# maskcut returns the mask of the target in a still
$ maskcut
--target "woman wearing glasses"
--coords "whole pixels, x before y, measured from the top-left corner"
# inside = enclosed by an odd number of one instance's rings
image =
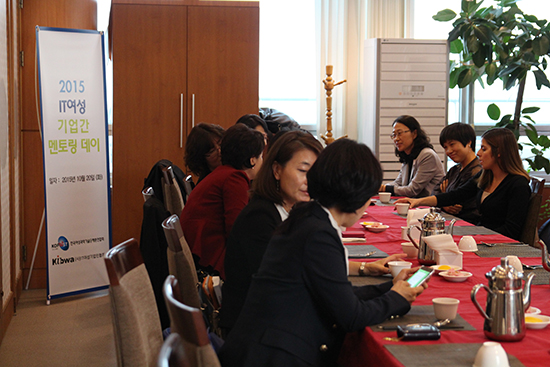
[[[221,165],[220,143],[225,131],[221,126],[207,123],[198,123],[191,131],[187,139],[185,154],[184,158],[187,166],[191,172],[198,176],[197,184],[201,181],[216,168]]]
[[[380,192],[390,192],[395,196],[418,197],[424,197],[429,195],[437,184],[441,181],[445,174],[441,160],[434,150],[426,133],[422,130],[418,121],[412,116],[404,115],[398,117],[393,124],[393,131],[390,137],[393,141],[395,145],[395,153],[402,165],[399,175],[391,184],[381,185]]]

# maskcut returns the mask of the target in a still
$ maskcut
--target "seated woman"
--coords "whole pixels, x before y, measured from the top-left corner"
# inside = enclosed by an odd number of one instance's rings
[[[264,138],[260,132],[253,130],[242,124],[231,126],[227,131],[221,141],[221,153],[222,165],[218,167],[210,174],[192,191],[180,216],[180,220],[184,235],[196,260],[197,268],[204,268],[208,271],[216,270],[224,277],[223,265],[227,238],[235,220],[248,201],[249,182],[255,177],[263,162],[262,154],[264,147]]]
[[[340,226],[349,227],[359,219],[370,202],[370,197],[377,192],[382,180],[382,173],[380,165],[368,147],[347,139],[340,139],[331,144],[322,152],[307,174],[308,190],[313,201],[297,204],[270,240],[258,272],[253,278],[242,312],[218,354],[223,367],[272,366],[306,366],[335,365],[346,332],[363,330],[366,326],[379,323],[394,315],[402,315],[409,311],[410,305],[427,285],[412,288],[404,279],[417,269],[404,269],[394,280],[380,285],[353,288],[348,280],[348,263],[345,248],[342,243]]]
[[[228,239],[225,260],[225,282],[223,288],[223,303],[220,326],[228,332],[233,326],[243,306],[253,275],[257,272],[269,241],[276,228],[287,218],[288,214],[296,203],[310,201],[306,175],[322,150],[321,144],[309,133],[301,131],[284,132],[270,147],[263,164],[253,183],[252,196],[250,201],[237,218]],[[386,266],[387,262],[401,259],[406,254],[398,254],[371,263],[349,262],[350,274],[365,275],[381,275],[390,272]]]
[[[415,197],[422,197],[430,195],[434,187],[440,182],[444,175],[444,168],[439,157],[434,150],[429,138],[421,128],[419,122],[412,116],[404,115],[398,117],[393,124],[393,130],[391,137],[396,147],[395,153],[402,165],[399,175],[391,184],[381,185],[380,192],[390,192],[394,195],[398,196]]]
[[[262,133],[264,137],[265,145],[267,146],[269,141],[272,137],[272,134],[268,127],[266,123],[260,116],[252,114],[242,115],[237,121],[236,124],[244,124],[252,129],[256,130]]]
[[[463,202],[472,198],[476,198],[476,203],[481,215],[478,224],[493,230],[514,239],[519,240],[527,213],[531,192],[529,185],[529,176],[523,167],[514,135],[511,131],[505,128],[494,128],[485,132],[482,136],[481,147],[477,154],[483,169],[465,184],[455,190],[419,199],[400,199],[396,202],[409,202],[412,208],[422,205],[443,207]]]
[[[221,165],[220,144],[222,138],[225,131],[221,126],[207,123],[200,123],[192,129],[187,138],[184,159],[187,166],[191,172],[198,176],[197,184],[203,180],[206,176],[216,168]]]
[[[452,191],[464,184],[481,170],[481,165],[476,155],[475,150],[476,138],[474,129],[470,125],[462,123],[455,123],[445,127],[440,134],[440,144],[445,150],[446,155],[457,164],[451,168],[449,170],[439,185],[434,188],[433,194],[437,194]],[[462,203],[441,208],[446,212],[474,224],[479,221],[479,214],[474,197]]]

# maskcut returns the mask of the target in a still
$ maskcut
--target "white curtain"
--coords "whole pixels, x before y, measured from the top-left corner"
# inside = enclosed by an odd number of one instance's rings
[[[333,65],[332,79],[337,82],[346,78],[347,82],[334,88],[332,94],[332,135],[337,138],[346,134],[353,139],[357,139],[357,127],[360,122],[362,99],[361,91],[362,87],[363,44],[365,39],[381,37],[394,38],[402,38],[410,35],[411,24],[408,20],[412,18],[412,4],[414,0],[315,0],[316,13],[317,63],[316,73],[319,77],[319,91],[317,100],[319,119],[318,134],[325,134],[327,129],[326,122],[326,94],[322,82],[326,77],[325,65]]]

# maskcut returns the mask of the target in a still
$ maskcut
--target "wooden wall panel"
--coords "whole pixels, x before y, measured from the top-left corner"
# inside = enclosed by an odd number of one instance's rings
[[[24,284],[26,284],[28,271],[44,206],[44,193],[42,168],[43,164],[42,155],[42,146],[40,140],[35,87],[36,64],[35,66],[36,43],[35,26],[86,29],[96,30],[97,26],[97,4],[95,0],[60,0],[52,1],[26,0],[20,14],[21,20],[20,32],[21,46],[24,56],[24,66],[20,68],[21,103],[20,110],[22,135],[22,172],[21,176],[22,208],[22,243],[27,249],[27,260],[24,265]],[[31,284],[32,288],[46,288],[45,235],[42,233],[42,239],[39,245]]]

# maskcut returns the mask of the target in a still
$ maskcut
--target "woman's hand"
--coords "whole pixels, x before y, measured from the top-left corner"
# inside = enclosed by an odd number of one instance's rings
[[[417,287],[411,287],[409,283],[404,279],[407,279],[419,269],[419,267],[409,269],[403,269],[393,281],[394,285],[391,289],[399,294],[403,297],[411,304],[416,298],[419,295],[426,289],[428,288],[428,284],[429,278],[424,283]]]
[[[462,209],[462,205],[458,204],[456,204],[456,205],[444,207],[443,208],[444,211],[450,214],[459,214]]]
[[[387,266],[388,262],[393,261],[399,261],[407,256],[405,253],[395,254],[385,258],[372,262],[365,264],[365,275],[376,276],[387,274],[390,273],[389,267]]]
[[[445,193],[448,185],[448,180],[446,179],[447,180],[443,180],[440,185],[440,191],[443,193]]]
[[[429,197],[418,198],[420,199],[406,198],[402,198],[398,199],[395,203],[408,203],[410,204],[410,208],[414,208],[420,206],[436,206],[437,204],[437,198],[434,196],[427,196]]]

